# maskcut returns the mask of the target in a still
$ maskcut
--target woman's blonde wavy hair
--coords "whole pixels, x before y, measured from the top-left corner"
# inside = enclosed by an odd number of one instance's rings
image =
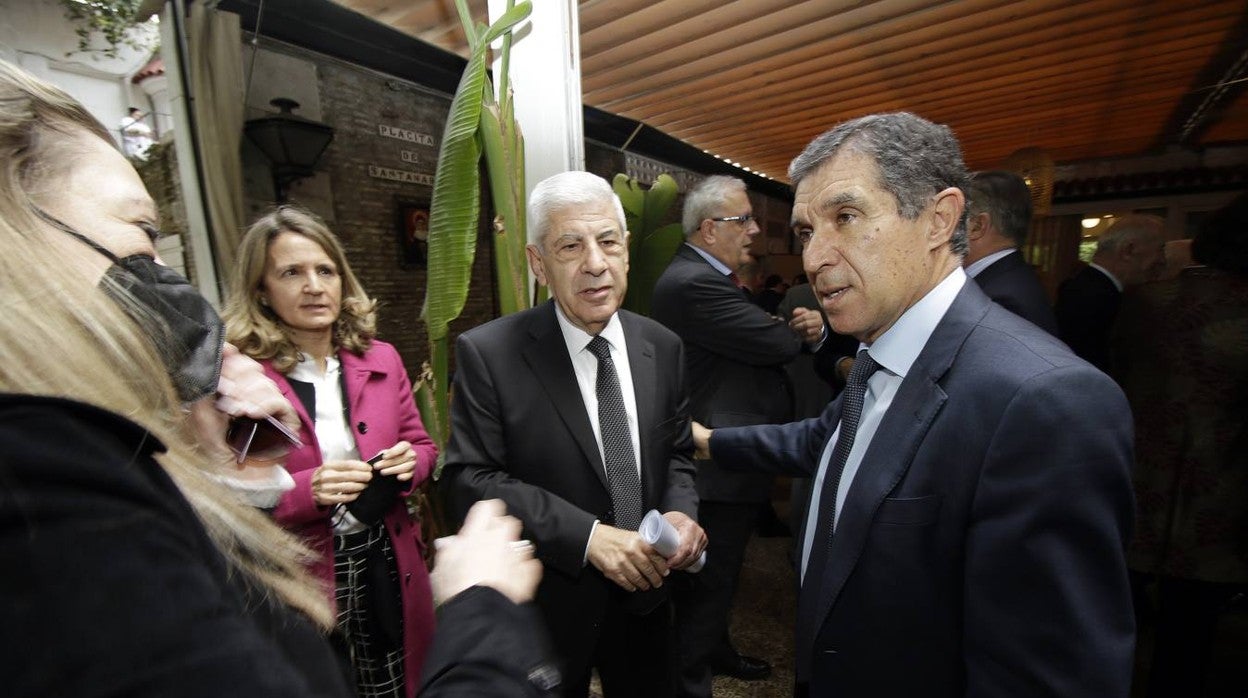
[[[258,510],[244,504],[209,475],[219,468],[196,445],[197,441],[150,336],[119,304],[101,292],[90,273],[74,274],[80,258],[57,257],[58,234],[34,214],[41,193],[59,187],[58,176],[72,168],[80,152],[80,138],[94,135],[112,144],[110,134],[73,97],[0,60],[0,247],[0,373],[0,392],[68,398],[106,409],[139,424],[168,448],[156,458],[189,501],[213,541],[234,570],[251,580],[253,587],[306,614],[323,629],[332,627],[333,617],[327,593],[305,570],[312,553]],[[49,273],[48,262],[56,258],[60,273]]]
[[[281,373],[288,373],[299,361],[299,349],[286,330],[284,324],[271,308],[261,303],[269,247],[280,234],[288,232],[304,236],[319,245],[335,264],[342,280],[342,294],[339,317],[334,326],[333,347],[361,354],[368,350],[376,333],[376,301],[368,297],[348,263],[341,243],[319,217],[304,209],[284,204],[264,215],[251,225],[242,240],[223,317],[226,323],[227,339],[247,355],[256,360],[271,360],[274,368]]]

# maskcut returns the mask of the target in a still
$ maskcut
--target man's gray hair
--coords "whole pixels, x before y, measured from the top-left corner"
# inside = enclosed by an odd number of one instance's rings
[[[537,184],[530,195],[527,210],[527,231],[528,243],[535,246],[541,254],[544,250],[544,242],[553,217],[559,212],[571,207],[598,204],[609,202],[615,212],[622,234],[628,229],[621,201],[606,180],[594,174],[582,171],[569,171],[550,176]]]
[[[1147,241],[1152,242],[1164,237],[1164,220],[1158,216],[1145,214],[1129,214],[1116,219],[1106,231],[1098,237],[1096,253],[1114,253],[1119,247],[1128,242]]]
[[[842,123],[817,137],[790,165],[789,178],[794,188],[844,149],[870,157],[876,163],[881,187],[896,199],[899,214],[908,220],[915,220],[930,202],[934,195],[949,187],[955,187],[964,192],[968,191],[969,179],[958,142],[951,129],[906,112],[870,115]],[[964,210],[950,241],[952,252],[963,257],[967,250],[966,218]]]
[[[692,189],[686,196],[682,211],[682,225],[685,237],[689,239],[699,227],[703,220],[722,215],[722,207],[726,198],[734,192],[747,190],[745,182],[739,178],[723,175],[713,175],[705,178]],[[738,215],[735,211],[732,215]]]
[[[995,226],[1018,247],[1023,247],[1029,233],[1032,214],[1032,204],[1031,193],[1024,179],[1015,172],[997,170],[977,172],[971,175],[970,190],[966,192],[968,216],[975,216],[981,213],[988,213]]]

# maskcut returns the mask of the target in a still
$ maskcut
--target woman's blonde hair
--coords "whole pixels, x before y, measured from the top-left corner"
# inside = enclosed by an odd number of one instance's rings
[[[275,312],[261,302],[269,247],[280,234],[289,232],[303,236],[318,244],[337,267],[342,283],[340,314],[335,324],[333,340],[334,348],[361,354],[368,350],[376,333],[376,301],[368,297],[348,263],[341,243],[319,217],[300,207],[283,205],[264,215],[251,225],[242,240],[223,317],[226,323],[227,339],[247,355],[256,360],[270,359],[275,369],[283,374],[288,372],[299,362],[299,350]]]
[[[233,569],[250,579],[253,587],[306,614],[323,628],[333,627],[333,615],[325,592],[305,570],[312,553],[260,512],[244,504],[209,476],[219,468],[199,449],[172,383],[148,333],[117,303],[103,293],[89,273],[49,273],[46,263],[55,258],[54,232],[34,214],[40,192],[56,188],[55,178],[72,168],[83,136],[90,134],[113,143],[107,131],[71,96],[0,60],[0,243],[5,251],[0,258],[0,390],[12,393],[60,397],[91,404],[118,414],[140,425],[166,445],[166,453],[155,457],[188,499],[209,535]]]

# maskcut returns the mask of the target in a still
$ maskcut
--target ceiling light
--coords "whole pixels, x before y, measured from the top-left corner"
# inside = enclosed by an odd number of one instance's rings
[[[1095,217],[1084,217],[1081,222],[1082,228],[1089,229],[1097,227],[1100,223],[1102,219]]]

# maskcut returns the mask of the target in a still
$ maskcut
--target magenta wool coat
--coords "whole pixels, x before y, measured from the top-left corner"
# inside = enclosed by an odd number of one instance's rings
[[[399,355],[392,345],[375,340],[363,357],[341,349],[338,353],[346,387],[350,424],[361,458],[365,460],[403,439],[411,443],[417,457],[411,485],[404,494],[431,476],[438,451],[423,426],[412,396],[411,386]],[[317,506],[312,495],[311,477],[322,461],[312,419],[284,376],[273,369],[270,361],[262,361],[264,369],[297,411],[301,421],[300,437],[305,447],[291,453],[285,465],[297,484],[283,496],[274,513],[276,522],[300,536],[320,555],[311,570],[325,583],[332,600],[334,585],[334,563],[330,508]],[[423,560],[420,525],[411,520],[402,499],[397,499],[383,520],[392,542],[397,564],[402,596],[406,695],[413,696],[420,684],[422,663],[431,641],[435,621],[428,572]]]

